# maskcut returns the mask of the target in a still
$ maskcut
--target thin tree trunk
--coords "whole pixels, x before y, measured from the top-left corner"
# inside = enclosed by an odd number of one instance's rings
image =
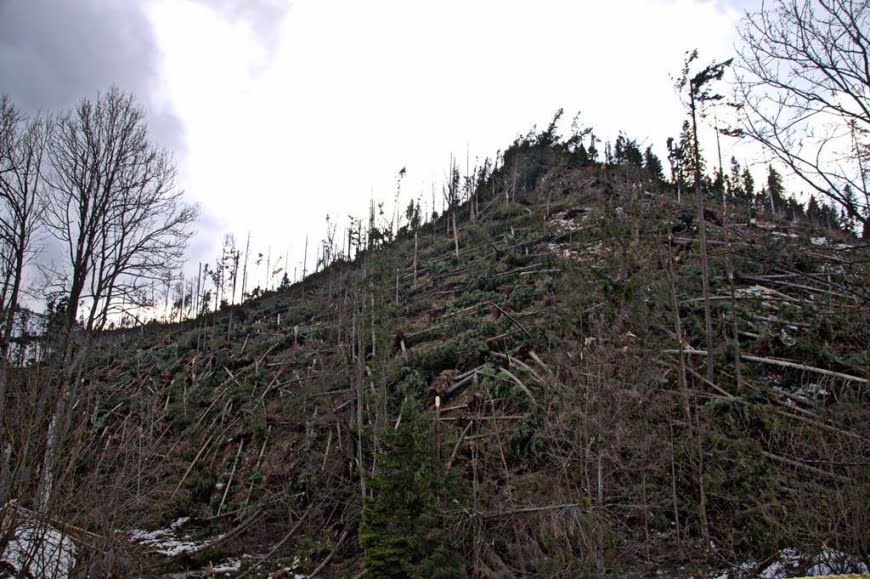
[[[364,392],[363,385],[364,379],[365,357],[363,351],[363,331],[355,332],[358,336],[359,340],[359,345],[358,350],[359,354],[357,384],[356,385],[356,409],[357,443],[357,464],[360,482],[361,504],[364,505],[366,497],[365,469],[363,459],[363,435],[364,419],[363,414]],[[355,308],[355,314],[354,327],[356,324],[357,314]],[[362,322],[361,309],[358,320]]]
[[[458,263],[459,259],[460,259],[459,250],[458,233],[456,223],[456,209],[454,208],[452,212],[452,217],[453,233],[455,249],[455,256]]]
[[[700,250],[700,259],[702,278],[702,291],[704,303],[705,333],[707,348],[707,377],[710,382],[714,382],[714,361],[709,279],[706,233],[704,210],[704,199],[701,180],[700,165],[700,157],[694,91],[691,91],[691,99],[690,103],[693,129],[694,151],[695,160],[694,173],[697,207],[697,214]]]

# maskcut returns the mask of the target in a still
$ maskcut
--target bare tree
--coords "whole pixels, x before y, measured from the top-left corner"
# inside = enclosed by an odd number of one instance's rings
[[[739,53],[737,92],[742,105],[741,132],[763,145],[809,187],[837,205],[849,219],[862,224],[864,238],[869,236],[870,200],[868,185],[870,166],[870,43],[870,4],[865,0],[775,0],[744,19],[739,32],[743,43]]]
[[[85,99],[73,110],[58,116],[49,141],[46,180],[48,185],[47,224],[49,232],[65,246],[66,264],[60,283],[67,305],[61,341],[56,406],[49,427],[38,495],[38,506],[46,508],[51,495],[58,441],[63,439],[68,403],[75,398],[77,376],[88,353],[91,335],[102,330],[110,317],[122,308],[147,305],[147,286],[179,266],[197,214],[197,208],[184,202],[180,191],[174,185],[175,168],[170,154],[153,144],[147,130],[143,110],[131,96],[114,87],[94,100]],[[82,316],[83,343],[73,347],[80,312]]]
[[[32,252],[32,242],[36,228],[41,219],[43,207],[41,189],[40,171],[48,132],[47,124],[41,117],[25,121],[5,95],[0,100],[0,274],[2,281],[0,292],[0,402],[0,444],[4,439],[4,430],[8,354],[19,306],[19,300],[24,280],[24,267]],[[5,463],[0,468],[0,501],[4,500],[8,472]]]
[[[84,99],[75,110],[62,115],[57,121],[49,146],[49,181],[48,227],[51,234],[63,243],[66,249],[67,329],[75,325],[82,301],[86,307],[85,330],[101,330],[123,297],[126,304],[144,305],[136,300],[141,288],[179,266],[197,209],[183,202],[181,193],[174,185],[175,168],[170,154],[152,144],[145,125],[144,112],[131,96],[113,88],[95,101]]]

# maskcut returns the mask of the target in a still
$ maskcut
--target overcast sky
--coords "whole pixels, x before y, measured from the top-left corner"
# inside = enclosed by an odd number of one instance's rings
[[[677,135],[684,115],[672,86],[686,49],[699,48],[702,62],[733,56],[737,21],[761,1],[634,0],[580,1],[440,0],[436,1],[284,0],[0,0],[0,89],[25,111],[65,108],[114,84],[133,93],[147,109],[154,138],[174,151],[179,172],[178,183],[203,210],[191,251],[192,271],[199,261],[215,261],[223,234],[233,233],[241,246],[251,231],[253,251],[266,253],[271,246],[272,261],[289,254],[289,272],[301,261],[306,232],[313,243],[323,236],[327,212],[344,224],[348,214],[365,215],[370,197],[392,204],[397,172],[405,166],[404,203],[421,193],[428,203],[433,181],[439,189],[451,154],[483,158],[507,147],[518,134],[546,124],[561,106],[569,123],[576,112],[604,138],[614,138],[620,130],[654,148],[664,161],[666,137]]]

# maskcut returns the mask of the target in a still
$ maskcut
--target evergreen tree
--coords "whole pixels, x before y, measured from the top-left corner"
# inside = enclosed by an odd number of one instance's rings
[[[744,195],[743,197],[747,202],[751,203],[754,196],[754,180],[748,168],[744,167],[742,174],[742,190]]]
[[[590,160],[594,162],[597,161],[599,152],[596,146],[596,142],[600,142],[600,140],[595,136],[594,132],[590,132],[590,144],[587,152]]]
[[[664,179],[662,163],[652,150],[651,146],[648,146],[644,154],[644,167],[653,179],[657,181],[661,181]]]
[[[643,156],[636,141],[629,138],[620,132],[615,144],[613,156],[616,163],[637,167],[643,167]]]
[[[679,139],[667,138],[668,158],[672,168],[672,179],[679,192],[688,191],[692,186],[691,181],[695,171],[696,159],[698,166],[698,172],[704,176],[706,169],[706,162],[700,151],[696,151],[690,122],[686,119],[682,125]],[[707,189],[709,190],[713,185],[708,178]]]
[[[732,156],[730,164],[731,165],[729,178],[728,179],[728,192],[731,197],[738,199],[744,198],[745,194],[743,187],[743,182],[741,172],[741,167],[736,158]]]
[[[671,177],[673,186],[677,189],[677,193],[678,201],[681,197],[681,193],[686,187],[685,174],[686,176],[686,152],[682,147],[672,136],[667,139],[668,160],[671,166]]]
[[[373,496],[365,501],[359,541],[365,550],[366,577],[455,577],[459,571],[440,527],[437,510],[437,499],[444,491],[447,479],[440,460],[433,460],[432,440],[433,436],[431,419],[427,420],[416,402],[408,401],[402,411],[401,424],[398,428],[386,428],[381,436],[382,453],[379,459],[377,476],[367,479]]]
[[[785,192],[781,175],[774,169],[772,165],[768,165],[767,185],[766,189],[767,193],[767,198],[766,200],[769,205],[771,213],[775,214],[783,209],[785,205]]]

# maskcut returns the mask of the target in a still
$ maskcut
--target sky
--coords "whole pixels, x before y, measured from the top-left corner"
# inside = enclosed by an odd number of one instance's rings
[[[305,237],[309,236],[309,270],[313,261],[313,246],[325,234],[327,213],[344,225],[348,215],[365,216],[372,196],[391,212],[398,170],[406,168],[401,206],[419,195],[430,205],[432,185],[439,191],[451,155],[482,159],[506,148],[521,133],[546,126],[557,109],[565,108],[566,128],[575,113],[601,137],[614,139],[621,130],[666,158],[665,139],[678,135],[685,114],[672,85],[686,50],[698,48],[703,63],[733,57],[737,23],[747,10],[757,10],[761,0],[612,0],[606,1],[416,0],[0,0],[0,92],[7,92],[21,109],[29,112],[63,109],[114,84],[132,93],[146,109],[153,140],[173,152],[178,170],[177,184],[202,210],[191,245],[188,273],[219,256],[222,237],[232,233],[242,249],[250,233],[252,253],[269,254],[272,264],[300,273]],[[266,285],[265,260],[252,277]],[[706,131],[707,157],[712,159],[712,130]],[[727,162],[731,143],[724,142]]]

